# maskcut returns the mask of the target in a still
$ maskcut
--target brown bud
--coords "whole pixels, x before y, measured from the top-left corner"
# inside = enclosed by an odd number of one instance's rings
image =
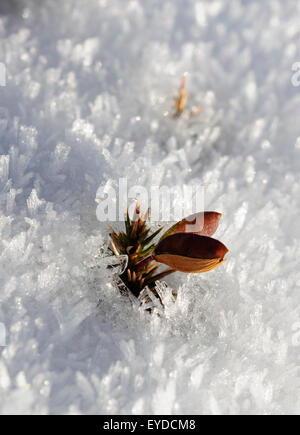
[[[187,104],[188,98],[188,94],[186,90],[185,91],[186,78],[184,75],[181,80],[181,86],[180,84],[179,94],[178,98],[175,98],[174,101],[174,106],[176,110],[174,117],[179,117],[183,112]]]
[[[221,242],[210,237],[189,233],[176,233],[178,234],[173,234],[161,240],[155,250],[154,257],[156,261],[167,265],[173,269],[188,273],[196,273],[205,272],[213,269],[225,261],[224,257],[228,250]]]
[[[215,232],[218,226],[222,214],[217,212],[208,211],[206,212],[200,212],[192,215],[180,221],[175,224],[164,234],[160,240],[164,239],[166,237],[176,233],[191,233],[200,235],[205,236],[212,236]]]

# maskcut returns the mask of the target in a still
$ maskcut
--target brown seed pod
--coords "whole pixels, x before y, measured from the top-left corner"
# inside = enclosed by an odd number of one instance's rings
[[[224,257],[229,250],[219,241],[209,237],[191,233],[177,233],[169,236],[160,241],[155,250],[154,257],[156,261],[167,265],[173,269],[188,273],[196,273],[205,272],[213,269],[225,261]]]
[[[209,211],[207,212],[200,212],[189,216],[180,221],[175,224],[162,236],[160,240],[164,239],[166,237],[176,233],[191,233],[200,235],[205,236],[212,236],[217,229],[222,214],[217,212]]]

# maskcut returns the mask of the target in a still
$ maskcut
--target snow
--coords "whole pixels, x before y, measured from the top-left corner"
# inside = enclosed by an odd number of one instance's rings
[[[158,1],[154,0],[66,0],[62,2],[55,0],[0,0],[0,52],[1,72],[5,64],[6,77],[0,79],[0,324],[5,326],[6,346],[0,347],[0,413],[229,414],[296,414],[300,413],[299,344],[300,297],[299,246],[300,182],[299,178],[300,130],[297,118],[300,108],[300,88],[293,85],[294,64],[299,61],[300,7],[298,0],[247,1],[189,0]],[[216,237],[230,249],[227,263],[214,271],[201,275],[176,274],[166,282],[179,293],[176,302],[167,293],[165,312],[160,316],[149,316],[116,292],[101,262],[98,249],[107,239],[107,224],[97,222],[95,197],[99,186],[116,186],[121,177],[127,177],[129,184],[154,185],[197,184],[205,186],[205,209],[222,212],[223,216]],[[186,72],[190,109],[201,103],[202,109],[188,126],[186,119],[172,120],[168,114],[172,108],[172,98]]]

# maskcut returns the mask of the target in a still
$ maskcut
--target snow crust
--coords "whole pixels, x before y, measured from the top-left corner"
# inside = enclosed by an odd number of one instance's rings
[[[233,414],[298,414],[300,410],[299,348],[300,344],[300,231],[299,128],[300,88],[292,85],[292,65],[299,60],[300,6],[299,1],[193,0],[64,0],[0,0],[0,62],[6,66],[6,87],[0,87],[0,321],[6,330],[6,346],[0,347],[0,413]],[[116,185],[120,177],[127,177],[129,182],[146,186],[198,183],[205,186],[205,209],[222,212],[223,216],[216,236],[231,250],[226,264],[211,273],[196,276],[179,274],[167,280],[169,286],[179,291],[176,302],[167,293],[165,313],[159,317],[143,313],[117,292],[99,258],[99,249],[107,239],[107,227],[97,221],[95,196],[99,185]],[[172,108],[172,97],[186,71],[190,106],[201,104],[202,110],[188,126],[186,119],[173,120],[164,113]]]

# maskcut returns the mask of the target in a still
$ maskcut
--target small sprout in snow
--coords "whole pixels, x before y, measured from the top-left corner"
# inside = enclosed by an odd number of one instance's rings
[[[186,82],[186,76],[184,75],[181,80],[181,84],[179,90],[179,96],[174,98],[174,103],[175,113],[173,113],[172,118],[175,119],[179,118],[181,116],[185,109],[188,101],[188,94],[185,88]],[[201,105],[198,105],[194,110],[190,112],[189,116],[190,118],[194,117],[198,114],[201,109]]]
[[[125,225],[125,230],[117,233],[111,228],[110,234],[112,250],[115,256],[128,255],[128,262],[125,269],[120,276],[121,280],[134,296],[138,297],[146,286],[155,296],[159,297],[155,289],[155,283],[168,275],[177,271],[188,273],[200,273],[209,271],[221,265],[228,250],[222,243],[211,237],[217,229],[221,214],[216,212],[203,212],[192,215],[178,222],[166,231],[160,238],[158,242],[153,241],[161,231],[162,227],[150,235],[150,227],[148,221],[150,210],[145,214],[140,212],[139,204],[137,204],[133,218],[131,219],[127,210]],[[158,272],[160,265],[165,265],[169,268]]]
[[[179,91],[179,96],[174,98],[174,106],[176,110],[175,114],[172,116],[175,118],[180,117],[183,112],[186,106],[188,99],[188,94],[185,88],[186,80],[186,76],[183,76],[181,80],[181,83]]]

